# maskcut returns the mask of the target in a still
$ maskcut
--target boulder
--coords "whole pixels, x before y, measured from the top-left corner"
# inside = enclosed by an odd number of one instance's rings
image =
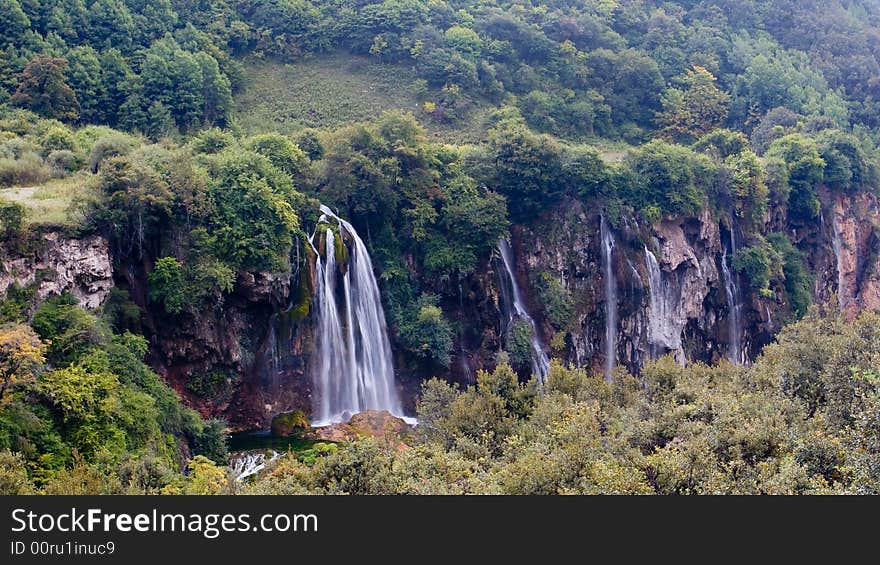
[[[273,418],[271,424],[271,432],[274,437],[288,437],[292,435],[298,435],[302,433],[310,427],[309,420],[301,410],[295,410],[290,412],[286,412],[278,415]]]
[[[315,433],[315,438],[324,441],[341,442],[352,441],[359,438],[372,437],[395,446],[401,444],[403,439],[408,433],[410,429],[409,425],[403,420],[394,416],[386,411],[367,410],[354,415],[347,423],[339,423],[317,429]]]

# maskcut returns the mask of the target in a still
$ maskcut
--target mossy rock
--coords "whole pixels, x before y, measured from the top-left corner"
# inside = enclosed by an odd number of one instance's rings
[[[310,427],[310,422],[302,410],[295,410],[290,412],[286,412],[278,415],[273,418],[271,424],[271,432],[274,437],[288,437],[292,435],[299,435]]]
[[[335,258],[337,265],[341,268],[347,264],[349,260],[349,252],[341,233],[334,232],[335,238]]]
[[[312,283],[311,263],[306,263],[300,271],[298,285],[296,291],[297,294],[296,299],[288,315],[291,321],[296,322],[300,322],[309,314],[311,307],[313,291],[311,281]]]

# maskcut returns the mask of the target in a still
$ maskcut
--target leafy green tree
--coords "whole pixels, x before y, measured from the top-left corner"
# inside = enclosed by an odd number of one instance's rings
[[[453,334],[449,323],[446,319],[442,310],[437,304],[439,299],[433,295],[423,294],[416,303],[404,311],[397,322],[399,337],[407,349],[418,357],[432,359],[444,366],[448,366],[453,345]]]
[[[276,167],[285,173],[295,182],[300,182],[307,173],[309,168],[309,162],[306,154],[287,137],[276,133],[267,133],[258,135],[248,139],[243,143],[246,148],[267,158]]]
[[[562,195],[565,188],[559,177],[562,156],[560,146],[551,138],[534,134],[522,124],[514,121],[503,121],[490,132],[490,154],[493,162],[494,184],[500,193],[507,197],[508,207],[512,220],[519,221],[534,217],[535,210],[541,210],[556,203]]]
[[[104,84],[101,65],[97,52],[89,46],[81,46],[70,50],[67,54],[68,67],[65,73],[68,83],[73,90],[79,103],[79,119],[84,122],[91,123],[107,122],[104,112]]]
[[[205,83],[200,60],[192,54],[183,50],[173,38],[169,36],[155,42],[145,54],[141,72],[144,97],[148,100],[163,104],[171,113],[178,127],[185,130],[197,126],[203,118],[205,107],[204,87]],[[219,97],[212,104],[220,103]],[[212,109],[220,111],[220,106]],[[218,89],[215,94],[221,95]]]
[[[66,120],[73,120],[77,118],[79,110],[79,103],[74,92],[67,83],[64,75],[67,64],[63,58],[38,57],[29,62],[22,73],[20,82],[10,102],[14,106],[19,106],[30,110],[45,117]]]
[[[706,198],[705,180],[698,173],[701,163],[697,156],[687,148],[658,140],[654,140],[635,151],[628,158],[628,166],[635,175],[631,184],[624,188],[623,195],[632,203],[638,205],[639,209],[645,209],[651,205],[659,207],[664,213],[693,215],[701,208]]]
[[[767,157],[781,159],[786,164],[790,189],[788,205],[790,216],[795,219],[806,221],[814,219],[819,215],[820,205],[818,198],[818,186],[824,179],[825,163],[820,155],[815,141],[800,134],[790,134],[773,142],[766,153]]]
[[[670,88],[665,91],[662,98],[663,111],[658,115],[658,121],[663,135],[672,139],[696,139],[720,127],[727,118],[730,96],[716,87],[716,78],[707,68],[695,66],[679,79],[682,88]]]
[[[25,34],[31,26],[31,22],[23,10],[18,0],[0,0],[0,47],[6,47],[20,44],[24,38]]]
[[[102,49],[116,48],[125,53],[129,53],[132,47],[133,36],[135,31],[134,22],[130,11],[121,0],[94,0],[88,9],[88,25],[86,33],[90,45]]]
[[[816,139],[820,155],[825,164],[823,179],[825,184],[834,189],[849,192],[857,191],[867,185],[873,185],[876,181],[876,168],[867,158],[858,139],[851,135],[832,128],[818,134]]]
[[[300,196],[294,191],[290,178],[274,167],[266,157],[252,152],[229,149],[217,155],[211,165],[211,178],[209,192],[215,203],[216,209],[209,221],[211,246],[216,254],[235,268],[274,271],[284,269],[293,241],[293,237],[300,229],[295,206],[299,205]]]

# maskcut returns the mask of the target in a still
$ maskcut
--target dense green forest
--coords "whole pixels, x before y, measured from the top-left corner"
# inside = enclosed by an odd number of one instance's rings
[[[5,260],[39,253],[40,235],[55,230],[75,237],[106,236],[116,269],[144,285],[118,285],[99,309],[84,311],[69,294],[40,301],[35,286],[9,287],[0,308],[0,493],[691,493],[878,493],[880,486],[880,327],[873,313],[851,321],[813,302],[814,276],[788,234],[823,221],[821,195],[877,194],[880,117],[880,5],[872,1],[505,1],[449,0],[0,0],[0,236]],[[760,297],[785,296],[782,322],[790,324],[751,366],[678,364],[668,357],[647,363],[637,375],[620,367],[611,381],[555,361],[545,390],[510,369],[527,365],[529,333],[505,335],[505,358],[464,390],[431,376],[450,367],[458,326],[443,308],[513,226],[537,223],[540,212],[576,201],[603,212],[614,227],[710,212],[744,236],[732,267]],[[254,480],[239,484],[228,476],[225,422],[200,416],[150,367],[145,309],[173,318],[224,306],[242,272],[269,272],[292,279],[292,299],[282,314],[297,323],[312,311],[307,238],[317,225],[319,203],[328,204],[354,224],[370,245],[393,338],[425,378],[417,404],[420,424],[398,444],[367,439],[335,448],[291,453]],[[411,99],[380,103],[383,113],[340,123],[318,108],[312,117],[248,113],[254,69],[283,69],[292,82],[311,65],[330,66],[341,57],[392,79]],[[557,279],[543,275],[534,281],[543,314],[560,336],[569,331],[574,299]],[[186,385],[195,395],[221,397],[228,376],[212,374]]]

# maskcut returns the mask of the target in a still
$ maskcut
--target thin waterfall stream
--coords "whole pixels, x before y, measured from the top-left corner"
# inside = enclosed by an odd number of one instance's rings
[[[531,336],[530,345],[532,352],[531,358],[533,375],[537,377],[539,386],[543,387],[549,372],[549,359],[539,340],[536,323],[528,312],[516,279],[513,267],[513,257],[509,242],[502,238],[499,242],[498,246],[507,275],[512,293],[512,309],[509,314],[509,322],[512,322],[515,316],[528,323],[531,328]]]
[[[605,288],[605,360],[604,371],[606,380],[610,380],[613,375],[614,368],[616,364],[618,307],[617,283],[613,266],[613,250],[615,246],[614,236],[603,215],[600,219],[600,229],[603,273]]]

